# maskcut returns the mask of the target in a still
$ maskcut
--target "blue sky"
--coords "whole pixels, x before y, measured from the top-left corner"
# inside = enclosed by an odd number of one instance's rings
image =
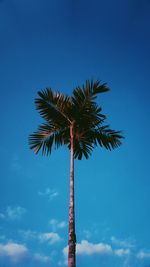
[[[98,79],[108,83],[111,91],[102,95],[97,99],[108,119],[108,123],[116,130],[123,130],[125,138],[121,147],[111,152],[96,148],[90,160],[75,161],[76,224],[77,240],[77,266],[112,267],[150,267],[150,233],[149,229],[150,221],[149,205],[150,201],[149,156],[150,144],[149,137],[150,127],[149,123],[150,107],[149,103],[150,73],[149,69],[150,55],[150,0],[105,0],[82,1],[56,0],[0,0],[0,78],[1,100],[0,110],[1,118],[1,136],[0,159],[1,163],[0,188],[0,267],[29,267],[66,266],[67,243],[68,227],[69,177],[69,152],[65,147],[53,152],[50,157],[35,156],[28,146],[28,135],[36,129],[41,119],[35,110],[34,101],[37,91],[48,86],[70,95],[74,87],[83,84],[86,79]]]

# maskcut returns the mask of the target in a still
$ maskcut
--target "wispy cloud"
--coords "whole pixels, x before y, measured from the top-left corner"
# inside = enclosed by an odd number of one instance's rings
[[[18,230],[19,235],[25,240],[30,240],[37,239],[38,235],[36,231],[26,230]]]
[[[49,224],[52,228],[53,231],[56,231],[58,229],[62,229],[66,227],[67,225],[68,224],[64,221],[59,221],[55,219],[51,219],[49,222]]]
[[[4,212],[2,213],[0,213],[0,219],[16,220],[17,220],[21,219],[24,214],[26,213],[26,209],[20,206],[8,206]]]
[[[134,248],[135,246],[135,240],[132,240],[128,238],[129,239],[124,239],[124,240],[116,238],[117,237],[113,236],[111,238],[112,245],[113,244],[116,246],[126,248]]]
[[[24,240],[36,240],[42,242],[42,243],[45,242],[51,245],[56,243],[62,240],[58,233],[54,232],[45,232],[43,233],[29,230],[25,231],[24,230],[20,230],[18,231],[21,236]]]
[[[130,249],[125,249],[121,248],[123,249],[118,249],[114,250],[114,254],[120,257],[122,257],[130,254],[131,253]]]
[[[150,251],[148,252],[146,252],[142,250],[138,252],[137,257],[137,258],[142,259],[150,259]]]
[[[44,197],[48,198],[49,201],[51,201],[59,195],[58,191],[54,190],[56,189],[51,189],[47,187],[44,191],[38,191],[38,195]]]
[[[8,206],[6,210],[6,217],[9,219],[13,220],[17,220],[21,219],[24,214],[26,213],[26,209],[20,206],[12,207],[13,206]]]
[[[91,238],[92,234],[89,230],[83,230],[83,234],[87,240],[88,239]]]
[[[49,245],[56,243],[61,240],[60,236],[56,233],[52,232],[47,232],[49,233],[43,233],[38,236],[39,240],[42,242],[48,242],[48,244],[51,244]]]
[[[48,256],[46,256],[38,253],[34,253],[33,256],[34,261],[41,262],[42,263],[46,263],[50,261],[52,259]]]

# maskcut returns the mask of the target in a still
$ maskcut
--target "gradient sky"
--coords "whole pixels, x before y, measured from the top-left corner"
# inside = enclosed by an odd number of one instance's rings
[[[35,109],[34,102],[38,90],[50,87],[70,95],[75,86],[83,84],[86,79],[99,79],[107,83],[111,90],[107,93],[101,95],[98,100],[108,118],[107,122],[116,130],[122,130],[125,137],[123,144],[119,149],[109,152],[99,148],[94,151],[90,160],[75,161],[77,256],[77,267],[150,267],[150,180],[149,173],[150,159],[149,155],[150,147],[150,125],[149,121],[150,111],[149,101],[150,97],[150,0],[92,0],[0,0],[0,79],[1,99],[0,112],[1,116],[0,179],[0,267],[50,267],[66,266],[67,242],[68,228],[67,230],[69,193],[69,152],[65,147],[53,152],[50,157],[35,156],[28,146],[28,135],[37,129],[37,125],[42,121]]]

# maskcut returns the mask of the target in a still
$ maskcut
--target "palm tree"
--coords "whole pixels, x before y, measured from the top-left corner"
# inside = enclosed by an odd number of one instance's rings
[[[121,139],[122,137],[120,131],[115,131],[110,129],[109,125],[103,125],[107,117],[101,113],[102,109],[97,105],[96,100],[98,94],[109,91],[109,89],[106,84],[96,80],[95,82],[87,80],[86,83],[82,87],[78,87],[73,90],[72,96],[67,96],[61,93],[53,91],[51,88],[47,88],[38,92],[38,96],[35,100],[36,109],[37,109],[44,120],[44,123],[39,126],[37,131],[29,136],[29,142],[30,148],[37,154],[41,149],[42,155],[50,155],[53,147],[58,148],[63,145],[66,145],[70,151],[70,193],[69,216],[69,226],[68,249],[68,267],[76,267],[76,245],[75,222],[74,197],[74,158],[81,160],[83,156],[87,159],[91,154],[94,148],[98,146],[103,147],[109,150],[113,149],[121,145]]]

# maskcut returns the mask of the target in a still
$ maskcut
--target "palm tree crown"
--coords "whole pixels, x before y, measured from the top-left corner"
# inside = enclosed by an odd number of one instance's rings
[[[110,129],[109,125],[105,124],[106,116],[101,113],[102,109],[97,105],[96,100],[98,94],[109,91],[109,89],[105,83],[101,84],[100,80],[95,82],[87,80],[85,84],[81,87],[78,87],[73,90],[72,96],[67,96],[61,93],[53,91],[51,88],[47,88],[38,92],[38,96],[35,100],[36,108],[45,121],[45,122],[38,127],[38,130],[29,136],[29,143],[30,147],[36,154],[41,150],[43,155],[47,155],[51,153],[53,147],[57,148],[62,145],[66,145],[70,149],[71,144],[70,137],[70,126],[73,125],[73,133],[74,137],[73,141],[74,151],[74,158],[78,158],[80,160],[83,156],[87,159],[97,145],[110,150],[115,148],[121,145],[121,140],[122,136],[120,131],[115,131]]]

